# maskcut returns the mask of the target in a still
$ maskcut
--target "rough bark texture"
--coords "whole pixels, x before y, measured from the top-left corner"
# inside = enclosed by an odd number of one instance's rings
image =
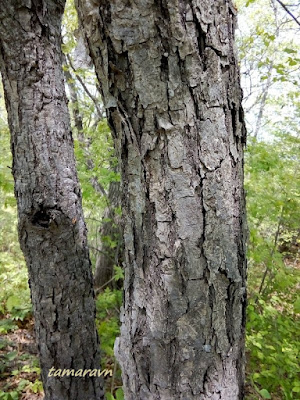
[[[61,45],[60,26],[65,1],[1,0],[0,9],[0,61],[11,133],[11,144],[13,156],[13,171],[18,209],[20,242],[28,267],[37,338],[46,400],[64,400],[103,399],[100,377],[48,377],[48,369],[90,369],[99,368],[98,340],[94,320],[95,311],[91,270],[81,203],[81,195],[76,173],[72,139],[61,65]]]
[[[122,369],[126,400],[162,399],[167,400],[213,399],[234,400],[243,398],[245,307],[246,304],[245,211],[243,187],[243,149],[245,134],[238,66],[234,48],[235,9],[229,0],[139,0],[77,0],[79,14],[101,86],[108,117],[121,160],[123,202],[125,258],[125,284],[121,336],[115,347]]]

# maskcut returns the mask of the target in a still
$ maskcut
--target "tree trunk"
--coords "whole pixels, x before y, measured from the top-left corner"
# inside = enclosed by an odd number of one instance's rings
[[[109,287],[113,288],[114,284],[113,280],[114,266],[119,264],[121,250],[122,246],[120,234],[119,219],[118,215],[116,213],[116,209],[120,204],[120,182],[110,182],[107,199],[108,205],[104,212],[103,217],[104,221],[99,230],[101,241],[100,252],[97,256],[94,277],[94,286],[97,292]],[[111,240],[117,243],[116,247],[112,248],[110,244]]]
[[[48,375],[50,369],[95,369],[100,367],[98,340],[94,321],[95,311],[91,269],[87,245],[86,230],[82,211],[80,190],[75,167],[72,139],[61,65],[61,45],[60,25],[65,1],[2,0],[0,7],[0,62],[11,134],[11,145],[13,156],[13,171],[19,218],[19,237],[28,267],[38,346],[46,400],[104,399],[99,377],[52,376]]]
[[[117,357],[121,365],[126,400],[162,399],[167,400],[215,399],[230,400],[243,399],[245,308],[246,304],[245,213],[243,186],[243,147],[245,140],[245,126],[241,104],[242,94],[239,82],[239,71],[234,47],[235,10],[230,0],[156,1],[152,0],[134,1],[115,0],[110,2],[77,0],[79,15],[101,87],[109,121],[121,160],[125,258],[124,306],[120,339],[115,346]]]
[[[74,126],[76,129],[77,136],[80,143],[84,143],[84,134],[83,121],[81,113],[79,107],[77,92],[75,84],[73,80],[74,79],[69,70],[69,66],[65,54],[62,53],[62,58],[64,75],[67,86],[69,91],[69,95],[71,103],[71,107],[74,121]]]
[[[101,225],[99,229],[101,243],[97,254],[94,277],[94,286],[96,293],[101,291],[108,287],[114,288],[113,272],[114,274],[114,265],[119,264],[121,243],[120,230],[118,223],[119,218],[116,214],[115,210],[120,204],[120,182],[111,182],[108,191],[108,195],[106,195],[105,190],[99,190],[100,184],[96,177],[92,177],[91,182],[96,192],[106,197],[108,204],[104,212],[103,217],[104,221]],[[78,98],[75,85],[71,74],[66,67],[64,73],[70,94],[74,123],[77,133],[79,142],[86,154],[86,164],[89,170],[95,167],[93,160],[89,156],[89,144],[85,141],[83,129],[83,122],[78,103]],[[110,244],[110,240],[117,242],[117,246],[113,249]],[[63,56],[64,65],[68,67],[67,58]]]

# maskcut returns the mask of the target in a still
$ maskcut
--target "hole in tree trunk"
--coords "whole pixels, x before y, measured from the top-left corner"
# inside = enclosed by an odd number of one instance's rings
[[[45,210],[41,209],[41,210],[35,213],[32,219],[33,226],[34,225],[42,227],[47,228],[49,227],[50,219],[50,215]]]

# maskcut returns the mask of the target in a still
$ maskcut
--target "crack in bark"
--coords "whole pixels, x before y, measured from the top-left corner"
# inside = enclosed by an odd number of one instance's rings
[[[236,216],[242,208],[241,172],[242,168],[242,147],[240,135],[244,123],[237,121],[235,127],[229,125],[230,113],[224,105],[234,103],[238,109],[241,99],[235,60],[232,48],[233,34],[227,24],[232,22],[228,3],[220,0],[216,2],[168,2],[150,3],[147,15],[141,5],[136,2],[127,7],[119,0],[110,5],[111,18],[108,23],[103,16],[103,9],[95,10],[89,29],[95,29],[92,38],[86,30],[91,56],[94,60],[106,104],[112,93],[118,100],[117,108],[108,107],[115,138],[121,145],[123,187],[124,233],[126,252],[124,315],[120,342],[116,354],[123,368],[125,394],[128,399],[204,399],[210,396],[232,399],[242,399],[242,372],[237,370],[235,360],[242,355],[243,322],[239,313],[243,306],[237,292],[242,285],[244,277],[238,278],[245,265],[241,257],[244,235],[243,228],[236,225]],[[107,75],[107,63],[109,59],[131,82],[126,88],[121,81]],[[87,24],[86,3],[78,0],[80,16]],[[228,338],[228,321],[232,316],[236,316],[232,330],[236,335]],[[109,55],[102,65],[98,61],[98,51],[115,53]],[[129,67],[124,70],[120,53],[128,51],[127,60]],[[149,354],[141,345],[144,339],[152,347]],[[137,321],[144,321],[140,331],[136,330]],[[228,299],[228,287],[232,286],[232,299]],[[97,31],[100,19],[106,27]],[[148,372],[141,367],[147,364]],[[138,245],[138,240],[143,241],[143,246]],[[108,46],[107,36],[112,44]]]

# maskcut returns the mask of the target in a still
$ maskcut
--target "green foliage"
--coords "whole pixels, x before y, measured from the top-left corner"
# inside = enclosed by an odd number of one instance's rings
[[[241,68],[241,75],[244,94],[244,106],[247,123],[247,129],[250,134],[261,136],[265,138],[273,131],[273,124],[287,118],[291,120],[295,117],[298,107],[294,100],[295,96],[299,96],[299,83],[300,47],[297,35],[293,30],[295,23],[277,1],[259,0],[252,1],[236,0],[239,13],[239,28],[237,38]],[[289,129],[289,124],[285,123],[285,130]]]
[[[42,384],[39,378],[40,374],[40,368],[37,366],[38,362],[36,357],[23,352],[20,356],[19,350],[21,349],[16,350],[17,346],[14,342],[5,339],[0,342],[0,373],[4,376],[10,377],[7,382],[1,381],[0,399],[14,398],[20,398],[23,392],[39,393],[43,391]]]
[[[124,271],[122,267],[118,266],[114,266],[114,279],[115,281],[124,280]]]
[[[122,303],[122,294],[120,290],[112,290],[106,287],[105,291],[98,296],[96,304],[97,309],[98,329],[101,341],[101,347],[104,353],[105,354],[110,357],[113,357],[113,348],[115,339],[119,333],[119,317],[120,307]]]
[[[75,38],[74,33],[78,28],[78,21],[77,14],[76,10],[74,6],[74,1],[68,0],[67,0],[65,6],[64,14],[62,23],[63,29],[64,42],[62,45],[62,49],[64,53],[69,53],[75,48],[77,43]]]
[[[106,398],[106,400],[124,400],[124,394],[122,389],[120,388],[116,390],[115,395],[112,395],[112,394],[108,392],[105,394]]]
[[[0,400],[18,400],[19,398],[19,393],[17,391],[13,391],[9,392],[0,391]]]
[[[14,320],[23,320],[31,311],[30,298],[27,280],[27,272],[23,256],[19,246],[17,234],[17,225],[16,202],[14,197],[13,184],[13,178],[11,172],[11,158],[9,138],[9,132],[6,126],[0,129],[0,144],[2,155],[0,169],[0,280],[2,283],[0,303],[0,316],[9,313]],[[5,333],[17,326],[10,321],[1,320],[0,323],[0,333]]]
[[[103,193],[96,192],[92,182],[92,178],[100,182],[104,190],[107,190],[111,181],[119,181],[120,179],[119,174],[113,171],[117,163],[114,153],[113,144],[110,132],[105,119],[97,124],[97,127],[89,128],[85,128],[84,134],[89,145],[85,146],[77,140],[75,140],[75,151],[77,162],[78,172],[82,188],[84,207],[88,210],[98,207],[98,209],[102,210],[107,206],[107,201]],[[93,161],[92,167],[87,164],[87,158]]]
[[[297,330],[299,331],[299,308],[300,301],[297,292],[299,277],[299,249],[300,189],[299,156],[300,152],[299,129],[299,43],[293,30],[295,26],[290,17],[276,1],[258,0],[236,0],[237,6],[240,12],[238,37],[247,124],[249,135],[245,163],[245,178],[249,231],[248,259],[249,263],[248,285],[249,299],[247,331],[247,350],[248,354],[247,379],[249,384],[248,399],[255,400],[265,398],[295,399],[299,397],[297,382],[298,367],[296,362],[299,346],[297,339]]]
[[[102,368],[107,368],[109,364],[114,366],[114,374],[113,381],[121,383],[121,372],[116,362],[114,355],[114,345],[116,337],[119,335],[120,331],[120,320],[119,322],[120,309],[122,302],[122,294],[121,290],[106,288],[98,297],[96,303],[97,315],[96,319],[97,327],[100,339],[102,354]],[[113,397],[111,393],[114,388],[109,380],[105,380],[107,390],[106,395],[106,399],[112,399],[121,400],[124,392],[120,389],[117,389]],[[121,272],[119,267],[115,268],[115,273],[114,278],[117,280],[123,278],[123,271]]]
[[[88,127],[84,129],[84,133],[86,140],[85,144],[75,138],[75,152],[77,163],[77,169],[82,191],[83,207],[89,235],[88,237],[90,246],[90,250],[93,266],[95,265],[97,254],[97,250],[100,246],[100,240],[104,240],[113,248],[117,247],[117,240],[113,237],[100,237],[99,232],[100,225],[104,222],[102,218],[104,211],[108,205],[107,195],[110,182],[121,180],[119,174],[115,172],[117,162],[114,151],[111,135],[106,120],[98,122],[96,127]]]
[[[256,399],[258,394],[265,399],[272,398],[272,394],[279,394],[280,398],[289,400],[298,398],[298,391],[297,377],[300,372],[297,361],[300,345],[297,335],[300,329],[299,322],[299,298],[297,294],[297,286],[300,276],[296,255],[288,252],[295,237],[299,247],[300,193],[299,187],[300,177],[299,165],[300,145],[299,138],[287,134],[278,136],[271,142],[258,142],[250,138],[246,158],[246,182],[248,213],[248,221],[250,234],[249,249],[249,298],[247,332],[247,348],[249,353],[248,374],[250,383],[256,394],[248,399]],[[280,250],[280,245],[283,241],[286,245],[287,250],[284,255]]]
[[[3,354],[2,353],[0,357],[1,361],[0,368],[0,372],[2,373],[7,369],[9,368],[12,362],[16,359],[17,355],[17,351],[10,351],[8,352]]]
[[[289,300],[280,293],[278,296],[274,295],[267,300],[259,299],[258,304],[251,300],[248,309],[248,323],[247,346],[250,352],[250,358],[248,367],[251,371],[249,378],[254,388],[265,398],[261,392],[274,394],[279,393],[280,397],[288,400],[297,398],[297,387],[299,387],[298,375],[300,371],[298,361],[300,344],[297,336],[300,329],[299,319],[295,314],[292,308]]]
[[[286,134],[277,137],[272,143],[258,142],[250,139],[246,155],[245,185],[247,193],[248,213],[248,221],[250,234],[249,253],[250,264],[258,265],[261,272],[268,267],[272,276],[270,284],[265,290],[274,291],[276,284],[282,290],[291,283],[288,277],[292,274],[287,275],[286,284],[281,277],[287,272],[277,245],[298,235],[298,222],[300,218],[300,174],[299,167],[300,142],[297,137]],[[254,274],[252,282],[258,286],[263,274],[253,269]]]
[[[11,331],[17,329],[18,327],[11,319],[7,318],[5,319],[0,320],[0,335],[2,334],[6,334]]]

